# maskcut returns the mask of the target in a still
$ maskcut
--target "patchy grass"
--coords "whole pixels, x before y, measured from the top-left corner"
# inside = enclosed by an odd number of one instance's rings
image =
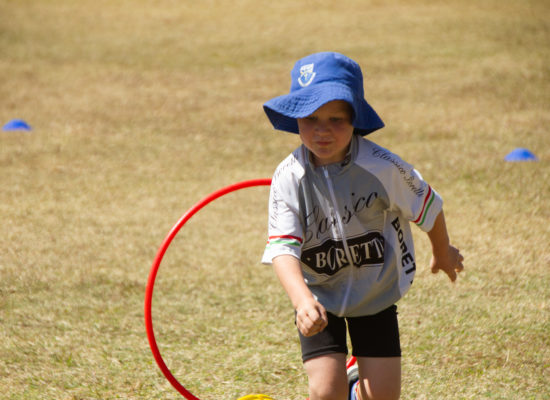
[[[366,96],[388,125],[371,138],[408,159],[443,196],[450,235],[466,256],[466,270],[455,285],[421,267],[411,291],[399,304],[402,335],[404,399],[544,399],[549,397],[549,270],[550,124],[550,13],[545,1],[368,1],[332,2],[204,1],[199,4],[178,1],[0,0],[0,124],[19,117],[33,125],[32,132],[0,132],[0,277],[0,389],[6,399],[160,399],[181,398],[160,373],[149,350],[143,322],[143,299],[149,268],[164,236],[187,208],[212,191],[237,181],[270,176],[277,163],[299,144],[296,136],[272,131],[260,107],[266,99],[287,92],[289,71],[296,58],[320,50],[338,50],[357,60],[364,68]],[[256,391],[280,399],[305,399],[307,390],[290,305],[270,269],[258,265],[266,235],[267,188],[250,188],[216,201],[192,218],[170,246],[158,275],[153,302],[155,330],[163,357],[176,377],[201,399],[233,399]],[[529,147],[541,160],[536,163],[504,163],[503,156],[516,147]],[[427,239],[417,230],[417,258],[427,266],[430,257]]]

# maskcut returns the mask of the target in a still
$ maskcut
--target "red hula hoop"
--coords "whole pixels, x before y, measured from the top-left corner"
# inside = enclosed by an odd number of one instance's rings
[[[201,400],[185,389],[173,375],[163,360],[156,342],[153,327],[151,310],[154,285],[159,266],[167,249],[174,238],[187,221],[197,212],[209,203],[224,195],[244,188],[256,186],[269,186],[271,183],[271,179],[255,179],[232,184],[212,193],[197,203],[186,212],[172,228],[159,248],[151,268],[146,289],[144,313],[146,330],[149,343],[151,350],[156,361],[163,374],[176,390],[188,400]]]

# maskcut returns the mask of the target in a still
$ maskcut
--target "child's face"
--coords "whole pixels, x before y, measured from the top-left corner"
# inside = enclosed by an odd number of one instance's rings
[[[319,108],[313,113],[307,117],[297,119],[301,139],[304,144],[311,152],[316,166],[326,165],[342,161],[345,157],[354,131],[354,128],[351,123],[352,114],[351,107],[346,101],[336,100],[325,104]]]

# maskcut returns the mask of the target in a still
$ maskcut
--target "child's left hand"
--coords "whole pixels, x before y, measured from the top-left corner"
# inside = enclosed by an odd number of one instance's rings
[[[449,245],[446,252],[442,252],[441,254],[433,254],[431,261],[431,265],[430,265],[432,273],[436,273],[440,270],[444,271],[448,276],[453,283],[457,278],[457,273],[458,273],[464,270],[463,262],[464,258],[460,253],[458,249],[451,245]]]

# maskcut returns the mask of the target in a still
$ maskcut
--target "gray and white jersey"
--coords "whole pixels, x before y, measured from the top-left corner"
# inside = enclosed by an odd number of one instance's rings
[[[416,267],[413,241],[409,222],[413,222],[426,232],[432,229],[435,219],[442,208],[442,199],[422,178],[412,166],[393,153],[358,135],[354,135],[348,154],[343,162],[316,168],[311,161],[309,151],[302,145],[286,158],[277,168],[274,174],[270,191],[268,241],[262,260],[263,264],[271,264],[274,257],[285,254],[293,255],[300,260],[304,279],[317,300],[331,313],[341,316],[373,315],[398,301],[411,286]]]

